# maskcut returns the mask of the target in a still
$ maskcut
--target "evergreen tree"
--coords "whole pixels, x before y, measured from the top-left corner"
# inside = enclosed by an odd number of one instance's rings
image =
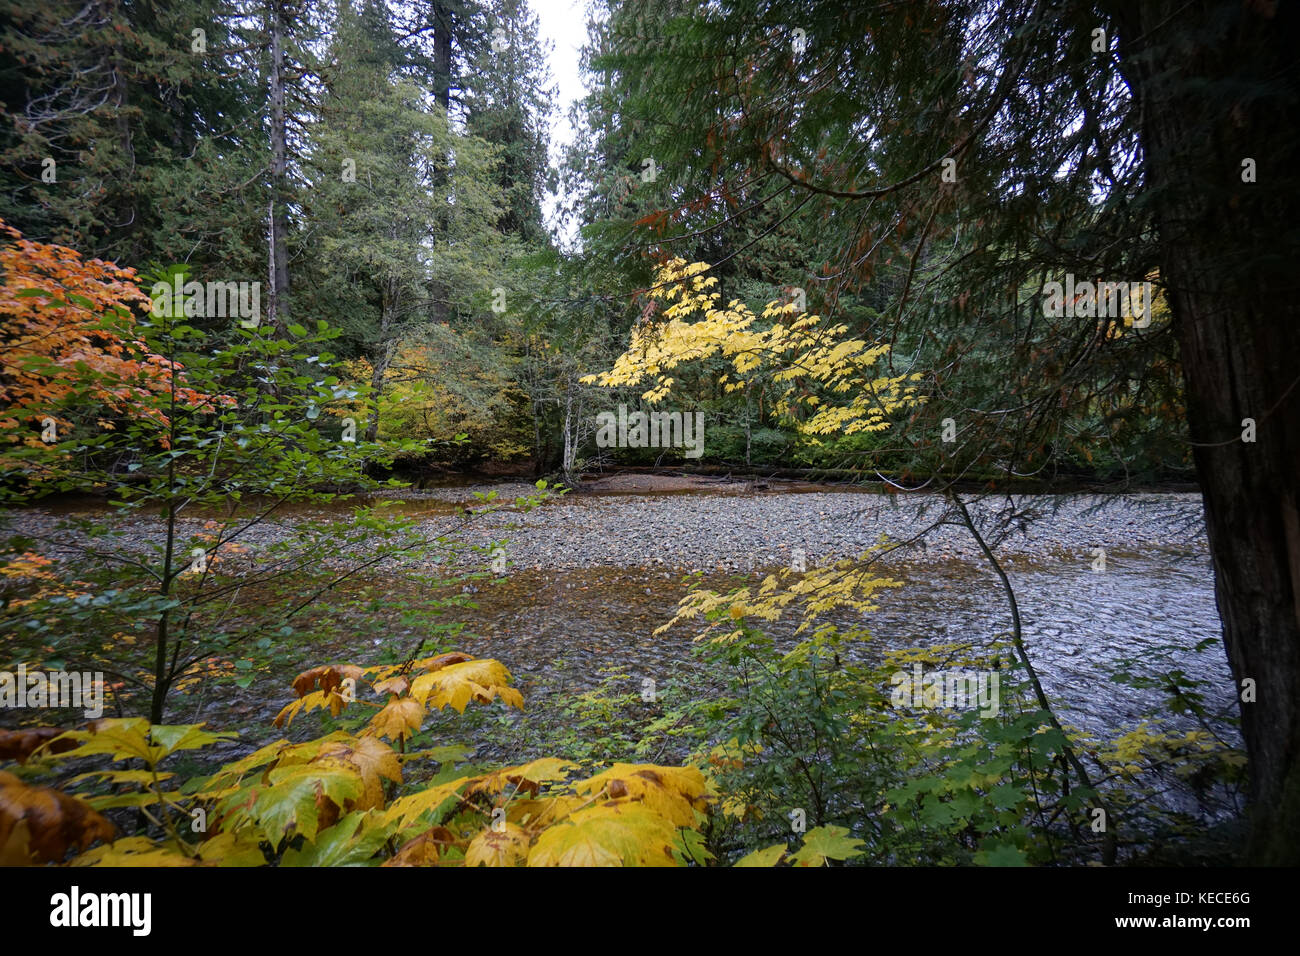
[[[884,277],[886,295],[870,333],[883,341],[907,344],[932,381],[930,409],[955,411],[968,454],[961,473],[1035,474],[1051,463],[1071,425],[1149,388],[1168,388],[1169,369],[1180,359],[1186,380],[1189,435],[1167,435],[1193,444],[1205,504],[1229,663],[1247,698],[1240,704],[1254,787],[1256,859],[1295,862],[1300,853],[1300,620],[1295,613],[1300,561],[1295,515],[1300,494],[1300,431],[1283,409],[1300,394],[1282,358],[1300,351],[1290,268],[1281,251],[1295,246],[1296,224],[1284,211],[1297,191],[1300,93],[1292,47],[1300,18],[1292,8],[1211,0],[1190,4],[1055,4],[1035,0],[868,5],[826,0],[726,0],[679,15],[670,0],[623,7],[632,29],[612,32],[613,48],[595,64],[616,76],[619,120],[634,153],[655,156],[673,171],[679,195],[647,216],[612,253],[628,255],[651,239],[662,245],[712,227],[717,210],[754,182],[772,188],[759,207],[789,193],[832,253],[812,259],[807,282],[832,303]],[[1046,286],[1068,274],[1089,282],[1157,280],[1167,290],[1171,321],[1142,330],[1119,316],[1053,314],[1044,307]],[[934,443],[936,421],[922,417],[925,431],[899,429],[899,440]],[[1248,422],[1269,422],[1267,439],[1243,440]],[[771,234],[782,220],[769,212],[763,230]]]

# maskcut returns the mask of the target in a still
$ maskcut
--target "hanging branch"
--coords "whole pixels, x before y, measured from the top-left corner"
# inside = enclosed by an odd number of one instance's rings
[[[1063,755],[1085,785],[1094,792],[1092,803],[1103,811],[1106,827],[1103,832],[1102,863],[1107,866],[1115,864],[1117,844],[1114,825],[1116,818],[1096,787],[1066,738],[1064,731],[1053,710],[1025,648],[1018,605],[1010,580],[988,544],[977,528],[964,502],[954,488],[949,487],[946,493],[960,514],[965,524],[1000,580],[1007,598],[1012,617],[1012,639],[1018,655],[1028,675],[1040,708],[1046,714],[1050,725],[1061,734]]]

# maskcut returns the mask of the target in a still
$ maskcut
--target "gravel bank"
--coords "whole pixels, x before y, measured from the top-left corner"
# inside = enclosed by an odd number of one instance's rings
[[[891,495],[845,491],[790,493],[681,493],[564,496],[530,512],[501,511],[459,517],[452,508],[458,503],[479,510],[473,492],[496,491],[502,501],[537,490],[530,485],[510,483],[403,493],[399,511],[419,519],[422,532],[449,535],[479,545],[506,538],[507,561],[514,567],[550,571],[595,568],[640,568],[692,571],[748,571],[789,565],[801,549],[808,565],[860,554],[886,538],[897,543],[925,534],[915,545],[897,553],[911,563],[979,558],[978,546],[937,495]],[[998,553],[1031,561],[1059,560],[1064,556],[1093,558],[1096,547],[1121,555],[1158,551],[1195,555],[1207,553],[1199,494],[1132,494],[1120,496],[1024,496],[970,502],[971,512],[991,537],[1009,519],[1009,530],[999,537]],[[288,534],[304,518],[345,517],[347,504],[301,510],[253,528],[238,538],[250,551]],[[59,519],[53,511],[30,507],[0,517],[0,531],[46,537]],[[139,514],[121,532],[127,542],[143,548],[160,538],[159,519]],[[196,517],[182,522],[184,534],[202,531],[205,521]],[[42,549],[57,552],[48,540]]]
[[[808,564],[861,554],[885,537],[897,543],[925,533],[923,540],[906,552],[909,561],[974,560],[980,553],[970,534],[938,496],[905,496],[839,492],[761,495],[696,495],[579,497],[520,515],[486,515],[470,539],[489,540],[488,528],[498,528],[512,520],[520,530],[496,532],[509,537],[508,558],[518,565],[547,571],[602,567],[638,567],[692,570],[748,570],[789,565],[797,549],[802,549]],[[1064,555],[1091,555],[1095,547],[1122,554],[1154,550],[1188,553],[1207,552],[1198,494],[1151,494],[1104,498],[1093,496],[1030,496],[1015,498],[1011,531],[1000,538],[1000,552],[1030,559],[1056,559]],[[971,503],[971,513],[989,536],[1009,514],[1007,498]]]

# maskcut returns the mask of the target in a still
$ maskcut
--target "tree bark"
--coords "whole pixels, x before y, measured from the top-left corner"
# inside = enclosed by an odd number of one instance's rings
[[[285,30],[281,0],[267,0],[266,13],[270,42],[270,93],[271,181],[269,270],[271,285],[267,299],[268,319],[273,329],[282,330],[289,320],[289,280],[286,238],[288,229],[287,208],[287,137],[285,107],[283,38]]]
[[[434,97],[446,113],[450,109],[450,90],[454,81],[452,74],[453,64],[453,36],[455,28],[455,16],[451,5],[443,0],[435,0],[431,5],[431,15],[434,25]]]
[[[564,430],[564,445],[562,461],[562,472],[566,478],[572,476],[576,449],[574,439],[574,432],[576,425],[573,420],[573,383],[570,381],[566,390],[565,403]]]
[[[1252,806],[1248,860],[1266,864],[1300,863],[1300,432],[1300,397],[1296,362],[1300,354],[1300,311],[1297,307],[1294,202],[1300,191],[1299,111],[1295,79],[1298,10],[1288,4],[1161,0],[1113,4],[1120,31],[1120,59],[1140,114],[1148,193],[1159,230],[1160,266],[1180,344],[1189,422],[1214,566],[1216,596],[1250,763]],[[1246,159],[1255,161],[1257,182],[1242,181]],[[1243,440],[1244,419],[1254,420],[1256,441]],[[1242,683],[1254,682],[1253,703]]]
[[[380,405],[386,372],[396,352],[398,337],[393,333],[394,317],[399,285],[394,277],[388,276],[381,285],[381,318],[378,343],[373,358],[371,385],[372,389],[370,416],[364,438],[369,442],[376,442],[380,421]]]

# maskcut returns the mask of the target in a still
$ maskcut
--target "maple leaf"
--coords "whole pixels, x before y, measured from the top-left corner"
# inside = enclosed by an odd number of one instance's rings
[[[212,743],[238,736],[234,731],[210,732],[202,729],[206,724],[182,725],[151,725],[146,718],[105,718],[92,722],[90,730],[67,731],[66,739],[79,742],[79,746],[65,751],[61,756],[72,759],[101,754],[110,754],[113,760],[140,759],[152,768],[169,754],[182,750],[198,749]]]
[[[388,837],[386,830],[371,825],[374,815],[370,812],[350,813],[332,826],[318,833],[314,841],[306,844],[301,849],[291,848],[286,851],[280,862],[281,866],[317,867],[362,865],[382,848]]]
[[[0,249],[0,401],[10,413],[0,420],[0,448],[21,444],[41,447],[40,431],[31,426],[46,417],[54,418],[61,429],[70,424],[57,413],[68,401],[79,398],[87,386],[99,407],[124,417],[150,420],[164,428],[170,423],[169,410],[178,402],[195,410],[233,404],[231,397],[204,395],[184,385],[181,366],[145,347],[136,339],[134,309],[147,309],[152,303],[135,283],[135,272],[97,259],[86,261],[72,248],[21,239],[21,233],[0,221],[0,233],[8,239]],[[28,459],[28,472],[43,478],[45,467]]]
[[[273,762],[280,758],[283,753],[292,746],[287,740],[281,739],[266,745],[251,754],[234,762],[223,765],[217,773],[208,778],[195,795],[205,799],[215,799],[227,796],[238,790],[239,784],[245,774],[249,771]]]
[[[84,801],[51,788],[30,786],[12,774],[0,770],[0,865],[23,865],[33,862],[61,862],[70,848],[86,849],[97,840],[111,840],[115,832],[113,825]]]
[[[678,866],[672,851],[676,842],[676,827],[667,819],[640,802],[617,800],[579,810],[542,832],[529,852],[527,866]]]
[[[988,866],[1023,867],[1027,865],[1026,856],[1023,850],[1011,843],[1001,842],[990,847],[986,847],[977,852],[975,859],[977,865]]]
[[[395,800],[388,806],[383,819],[386,824],[395,822],[400,830],[415,823],[424,813],[436,810],[451,797],[457,794],[462,786],[472,778],[463,777],[453,781],[433,786]]]
[[[312,668],[297,675],[293,680],[292,685],[299,698],[306,696],[310,691],[318,689],[327,694],[342,684],[343,680],[350,678],[355,681],[363,676],[363,669],[354,665],[326,665]]]
[[[98,770],[77,775],[69,782],[77,783],[87,779],[98,779],[101,783],[121,784],[130,783],[146,785],[174,777],[174,774],[167,772],[157,772],[146,770]]]
[[[264,866],[266,862],[259,837],[253,829],[245,827],[232,831],[223,831],[212,836],[198,847],[198,857],[204,864],[222,867],[237,867]]]
[[[149,737],[154,744],[162,747],[164,756],[183,750],[198,749],[207,745],[238,736],[237,732],[231,731],[212,732],[203,730],[205,723],[189,725],[152,725],[149,730]]]
[[[473,660],[473,656],[460,652],[448,652],[434,657],[416,660],[412,664],[412,671],[431,672],[456,664]]]
[[[578,793],[596,793],[604,790],[613,799],[626,797],[643,804],[654,812],[678,826],[692,826],[696,820],[696,811],[707,807],[707,783],[701,771],[694,767],[669,767],[647,764],[640,765],[616,763],[612,768],[574,785]]]
[[[291,829],[313,841],[319,830],[336,822],[343,806],[361,796],[365,789],[364,781],[355,768],[342,766],[319,766],[308,763],[275,768],[268,772],[269,786],[254,790],[251,813],[270,843],[276,847]]]
[[[162,746],[151,745],[148,737],[149,721],[144,718],[107,718],[92,722],[90,730],[67,732],[68,739],[79,742],[79,746],[65,754],[73,758],[102,754],[109,755],[115,760],[140,759],[151,765],[157,763],[164,755]]]
[[[517,825],[508,822],[500,829],[490,827],[479,833],[469,844],[465,851],[464,866],[516,866],[525,864],[528,857],[531,840],[530,832]]]
[[[201,865],[199,861],[166,846],[160,846],[146,837],[133,836],[120,839],[109,845],[97,847],[74,858],[69,864],[78,867],[96,866],[145,867],[189,867]]]
[[[422,704],[434,709],[450,706],[461,714],[472,699],[486,704],[498,696],[506,703],[522,710],[524,701],[518,690],[508,686],[511,676],[509,672],[500,662],[490,659],[476,659],[449,664],[421,674],[411,683],[410,696]]]
[[[177,791],[156,792],[148,789],[123,794],[88,796],[85,800],[97,810],[102,810],[126,807],[144,807],[163,802],[179,807],[182,794]]]
[[[392,697],[389,701],[371,720],[367,732],[377,736],[392,739],[407,739],[419,730],[423,722],[424,709],[420,702],[410,697]]]
[[[406,694],[410,686],[410,680],[405,676],[399,675],[376,682],[373,686],[373,690],[378,694],[388,693],[394,695],[400,696]]]
[[[387,779],[399,784],[402,780],[401,768],[396,751],[373,736],[361,736],[348,741],[330,742],[321,747],[318,757],[313,760],[310,765],[345,765],[355,769],[362,781],[363,789],[352,806],[359,810],[382,808],[385,798],[382,780]]]
[[[336,686],[327,691],[318,691],[307,694],[282,708],[273,721],[275,728],[288,727],[299,712],[307,712],[328,707],[332,716],[337,717],[348,703],[338,691]]]
[[[332,716],[337,717],[347,705],[355,699],[355,682],[365,674],[365,670],[355,665],[323,665],[302,672],[295,677],[292,685],[299,698],[284,707],[272,722],[275,727],[288,726],[299,712],[309,712],[318,708],[329,707]]]
[[[15,760],[22,765],[37,750],[43,748],[48,753],[60,753],[75,748],[76,742],[71,739],[56,739],[65,733],[61,728],[43,726],[13,730],[0,730],[0,759]]]
[[[735,863],[734,867],[773,867],[778,864],[787,851],[787,844],[782,843],[749,853]]]
[[[533,830],[537,830],[550,825],[567,816],[574,811],[592,803],[592,799],[569,794],[557,794],[531,799],[513,799],[506,806],[506,817],[508,821]]]
[[[439,866],[448,850],[461,846],[454,834],[445,827],[438,826],[432,828],[404,843],[395,855],[383,864],[386,867],[421,866]]]
[[[803,867],[822,866],[826,865],[828,859],[841,860],[863,855],[865,851],[857,838],[851,836],[848,828],[834,825],[829,825],[811,829],[804,835],[803,846],[791,858],[792,865]]]
[[[542,783],[567,778],[567,768],[576,767],[573,763],[556,758],[542,758],[520,766],[504,768],[494,771],[473,781],[466,791],[467,796],[486,792],[499,793],[509,784],[513,784],[518,791],[536,795]]]

